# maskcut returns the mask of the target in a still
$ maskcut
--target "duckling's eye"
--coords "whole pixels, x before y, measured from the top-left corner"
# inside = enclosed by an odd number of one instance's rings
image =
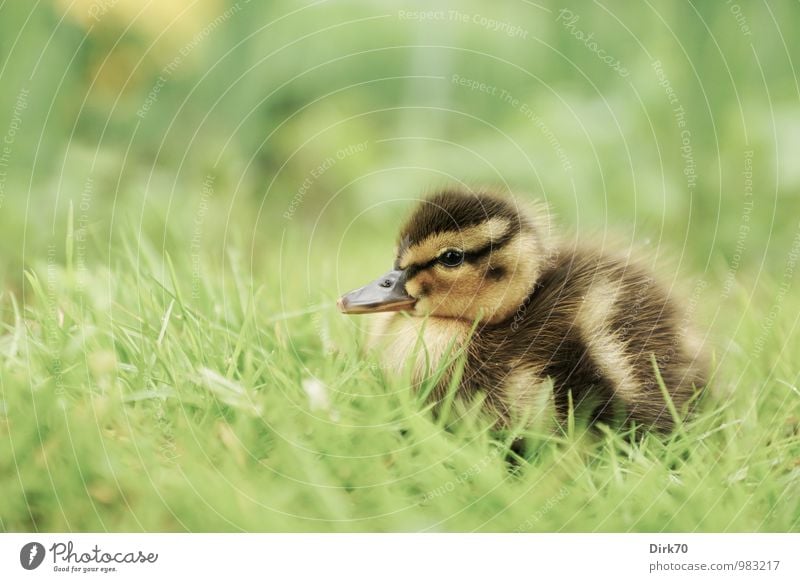
[[[438,256],[438,262],[447,267],[456,267],[462,264],[464,259],[464,255],[463,251],[456,249],[449,249],[444,252]]]

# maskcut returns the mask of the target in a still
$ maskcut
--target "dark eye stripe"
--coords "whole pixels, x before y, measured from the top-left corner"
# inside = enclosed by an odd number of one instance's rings
[[[411,278],[420,272],[428,269],[432,267],[438,263],[438,257],[425,263],[419,264],[414,264],[410,265],[406,268],[407,274],[407,279]]]
[[[465,252],[465,261],[471,263],[475,263],[477,262],[491,252],[499,250],[509,242],[513,238],[516,233],[507,233],[495,241],[489,243],[477,249]]]
[[[468,251],[464,251],[464,261],[473,264],[479,261],[488,254],[493,251],[497,251],[506,245],[517,233],[511,232],[504,235],[498,239],[474,250]],[[438,257],[424,263],[411,264],[406,268],[407,274],[407,279],[411,278],[420,272],[428,269],[434,266],[438,263]]]

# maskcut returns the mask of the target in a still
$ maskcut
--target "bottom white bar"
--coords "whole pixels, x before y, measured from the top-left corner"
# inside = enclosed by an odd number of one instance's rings
[[[190,534],[1,534],[0,539],[0,580],[95,579],[99,580],[186,579],[187,574],[206,578],[227,576],[267,579],[317,580],[327,582],[450,580],[534,580],[575,579],[580,576],[618,581],[665,580],[800,580],[799,534]]]

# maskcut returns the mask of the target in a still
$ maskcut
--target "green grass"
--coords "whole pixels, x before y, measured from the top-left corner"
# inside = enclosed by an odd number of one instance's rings
[[[558,18],[562,2],[490,3],[474,0],[445,3],[441,8],[521,25],[528,37],[511,37],[462,18],[422,22],[400,16],[400,10],[427,10],[426,3],[200,1],[160,0],[134,18],[133,2],[117,2],[97,21],[86,16],[97,1],[0,2],[0,531],[251,531],[473,531],[797,531],[800,527],[800,302],[798,265],[800,190],[798,166],[800,44],[790,25],[800,19],[799,3],[584,3],[567,8],[581,15],[576,26],[631,72],[621,78]],[[470,413],[444,427],[405,379],[384,375],[374,358],[363,353],[365,319],[338,315],[335,296],[387,270],[399,218],[414,197],[441,184],[487,184],[548,199],[563,227],[591,240],[632,242],[657,256],[662,277],[690,290],[690,311],[714,348],[715,376],[694,417],[669,436],[633,438],[627,431],[588,431],[574,418],[561,430],[491,431],[491,420]],[[508,464],[510,441],[526,438],[528,457]],[[684,129],[691,133],[691,165],[687,165]],[[453,75],[494,89],[472,90]]]
[[[769,290],[761,290],[762,308],[735,299],[747,313],[717,351],[726,358],[696,416],[666,438],[569,426],[562,431],[493,432],[487,419],[469,413],[445,429],[403,378],[386,377],[375,362],[361,353],[360,321],[339,316],[327,297],[311,305],[290,298],[303,296],[275,280],[257,286],[241,274],[247,262],[234,252],[214,271],[209,260],[201,289],[193,288],[189,263],[163,259],[143,242],[137,251],[120,249],[121,263],[110,270],[100,265],[77,269],[75,259],[60,255],[28,272],[24,299],[9,290],[2,296],[0,456],[0,529],[7,531],[103,530],[148,531],[791,531],[800,525],[800,408],[797,368],[790,355],[800,353],[800,342],[788,317],[778,317],[767,335],[761,332],[772,300]],[[527,458],[509,466],[509,442],[520,435],[528,440]],[[310,398],[302,386],[314,377],[325,385],[329,399]],[[800,299],[787,294],[781,309],[785,315],[796,314]],[[75,252],[70,242],[57,252]]]

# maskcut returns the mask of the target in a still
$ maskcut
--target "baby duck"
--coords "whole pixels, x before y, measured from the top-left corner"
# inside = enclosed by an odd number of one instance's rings
[[[342,296],[337,305],[346,314],[386,312],[375,333],[386,366],[400,372],[411,357],[416,382],[445,365],[448,371],[433,394],[440,399],[455,368],[455,358],[442,359],[459,351],[466,357],[458,389],[466,398],[480,390],[502,424],[531,413],[531,408],[549,401],[559,419],[564,420],[571,405],[591,422],[631,421],[657,429],[670,430],[675,422],[659,383],[653,358],[676,411],[684,411],[705,380],[705,367],[698,343],[682,325],[685,320],[677,303],[649,271],[628,256],[608,254],[579,244],[565,244],[553,236],[550,216],[542,205],[525,209],[514,199],[489,193],[442,190],[419,204],[400,232],[393,269],[372,283]]]

